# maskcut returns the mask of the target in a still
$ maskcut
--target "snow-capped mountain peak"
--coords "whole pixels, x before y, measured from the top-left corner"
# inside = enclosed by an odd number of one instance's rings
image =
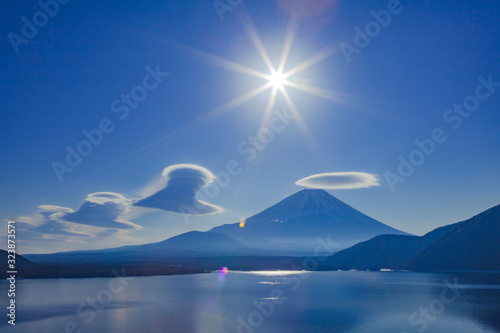
[[[239,223],[228,224],[213,228],[211,231],[222,233],[234,238],[252,247],[260,247],[265,246],[274,247],[277,243],[281,249],[290,249],[290,246],[297,248],[300,243],[303,248],[314,248],[318,237],[330,237],[343,246],[349,245],[382,234],[407,234],[401,231],[386,225],[362,213],[322,189],[304,189],[284,199],[261,212],[249,217],[242,228]]]
[[[320,189],[304,189],[288,197],[262,212],[251,217],[248,222],[271,215],[275,216],[275,219],[286,219],[291,217],[328,215],[335,217],[342,215],[346,216],[354,214],[362,214],[325,191]]]

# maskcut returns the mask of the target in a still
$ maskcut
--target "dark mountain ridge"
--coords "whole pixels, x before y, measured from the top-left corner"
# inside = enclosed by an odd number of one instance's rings
[[[467,220],[457,223],[438,228],[422,236],[382,235],[360,243],[339,252],[330,257],[324,264],[328,269],[340,268],[345,269],[403,269],[423,271],[500,271],[500,204]]]

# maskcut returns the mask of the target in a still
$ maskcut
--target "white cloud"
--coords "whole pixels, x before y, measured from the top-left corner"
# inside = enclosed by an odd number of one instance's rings
[[[62,220],[79,224],[104,228],[127,229],[140,229],[142,228],[132,222],[120,219],[120,215],[127,213],[130,207],[131,201],[120,194],[111,192],[95,192],[88,195],[85,201],[76,212],[68,212],[59,216]]]
[[[222,208],[200,200],[195,196],[202,187],[212,183],[215,177],[208,169],[194,164],[179,164],[169,166],[163,170],[162,175],[166,180],[166,186],[145,198],[139,200],[133,205],[144,207],[159,209],[177,213],[190,214],[215,214],[223,211]]]
[[[71,208],[49,205],[40,205],[36,214],[32,217],[20,217],[17,221],[17,227],[32,234],[30,238],[43,238],[52,237],[48,235],[59,236],[88,237],[93,237],[93,234],[79,229],[75,224],[66,222],[61,220],[61,216],[74,212]]]
[[[299,180],[294,184],[304,187],[326,189],[349,189],[366,188],[380,185],[376,176],[377,175],[359,172],[334,172],[332,173],[324,173],[312,175]]]
[[[131,236],[129,232],[142,228],[128,220],[130,206],[133,201],[120,194],[109,192],[96,192],[88,195],[83,203],[77,211],[70,208],[51,205],[39,205],[37,212],[31,216],[27,216],[16,218],[16,228],[20,231],[18,241],[23,244],[22,248],[34,253],[46,253],[50,251],[55,251],[91,248],[103,248],[141,242],[141,240]]]

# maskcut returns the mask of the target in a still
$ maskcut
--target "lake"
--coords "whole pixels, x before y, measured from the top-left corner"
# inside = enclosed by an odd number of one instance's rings
[[[8,318],[4,313],[0,327],[2,332],[44,333],[81,332],[119,332],[124,333],[153,332],[215,332],[296,332],[403,333],[424,332],[431,333],[500,332],[500,274],[430,274],[407,272],[240,272],[229,271],[220,273],[124,278],[19,280],[16,287],[16,326],[7,325]],[[2,308],[5,312],[7,287],[5,280],[0,285]]]

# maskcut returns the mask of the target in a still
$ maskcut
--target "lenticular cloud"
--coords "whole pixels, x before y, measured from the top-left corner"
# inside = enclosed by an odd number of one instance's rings
[[[95,235],[82,231],[76,230],[75,225],[61,220],[61,216],[74,212],[71,208],[49,205],[39,205],[37,213],[34,217],[23,217],[19,218],[18,226],[24,230],[35,234],[48,235],[70,236],[79,237],[91,237]]]
[[[372,174],[357,172],[335,172],[333,173],[325,173],[312,175],[298,180],[295,184],[303,187],[325,189],[349,189],[366,188],[380,185],[376,176]]]
[[[123,214],[128,213],[131,202],[120,194],[111,192],[96,192],[88,195],[85,201],[76,212],[67,213],[60,216],[61,219],[70,222],[92,226],[105,228],[128,229],[141,229],[141,227],[131,222],[118,218]]]
[[[213,182],[214,176],[208,169],[197,165],[189,164],[176,164],[168,167],[164,169],[162,174],[167,180],[166,186],[162,189],[151,195],[136,202],[134,205],[144,207],[159,209],[177,213],[198,215],[219,213],[223,211],[222,208],[200,200],[196,196],[197,192],[203,187]]]

